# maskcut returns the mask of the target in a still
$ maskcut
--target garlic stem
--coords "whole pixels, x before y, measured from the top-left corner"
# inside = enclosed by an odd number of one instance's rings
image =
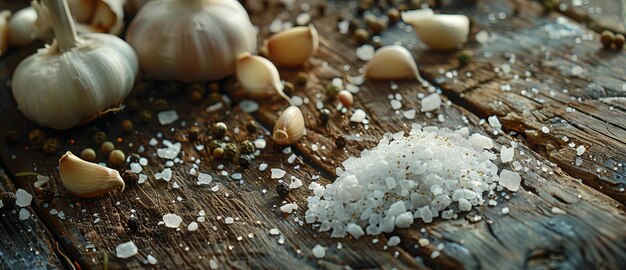
[[[69,7],[66,0],[43,0],[50,13],[50,18],[55,35],[58,47],[62,52],[68,51],[77,46],[77,42],[78,38],[74,21],[70,13]]]

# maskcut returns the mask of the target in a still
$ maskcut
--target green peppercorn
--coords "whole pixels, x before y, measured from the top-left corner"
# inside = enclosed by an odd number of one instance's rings
[[[601,39],[600,37],[601,42],[606,49],[610,49],[613,44],[613,39],[614,41],[615,36],[612,32],[608,31],[603,31],[601,34]]]
[[[371,28],[372,25],[378,20],[376,16],[370,14],[365,16],[364,16],[363,20],[367,28]]]
[[[237,153],[237,146],[233,143],[226,143],[224,147],[224,153],[222,157],[224,159],[229,161],[233,160]]]
[[[620,34],[616,34],[614,39],[613,40],[613,44],[614,44],[616,49],[620,50],[622,49],[624,45],[626,40],[625,39],[624,35]]]
[[[211,136],[215,139],[220,139],[224,137],[228,129],[226,124],[222,122],[217,122],[219,123],[214,124],[211,132]]]
[[[139,110],[140,108],[140,104],[138,100],[134,98],[128,98],[130,99],[126,99],[124,103],[125,103],[126,107],[129,111],[135,112]]]
[[[109,141],[105,141],[105,142],[101,144],[100,149],[102,153],[106,156],[108,156],[114,149],[115,151],[115,147],[113,143]]]
[[[472,59],[472,52],[470,51],[463,51],[457,55],[457,60],[459,61],[459,65],[460,67],[464,67],[468,65],[471,61]]]
[[[345,138],[341,136],[336,139],[335,144],[338,149],[342,149],[346,146],[347,142]]]
[[[47,188],[43,188],[38,195],[41,200],[46,203],[50,203],[53,199],[54,197],[54,193],[51,189],[46,187]]]
[[[9,143],[15,143],[19,141],[20,137],[20,135],[18,131],[14,130],[11,130],[7,132],[5,136],[5,140]]]
[[[32,149],[39,149],[43,146],[46,139],[46,135],[42,130],[38,129],[34,129],[28,134],[28,138],[30,145]]]
[[[221,147],[222,143],[221,141],[217,140],[211,140],[208,145],[209,149],[212,150],[213,150],[217,148]]]
[[[142,110],[140,113],[140,120],[144,122],[144,123],[148,123],[152,121],[153,115],[153,113],[151,111],[147,110]]]
[[[256,133],[257,131],[257,127],[254,121],[250,121],[250,122],[246,124],[246,130],[250,133]]]
[[[123,165],[125,160],[125,155],[121,150],[115,149],[117,150],[112,150],[109,155],[108,162],[109,160],[110,165],[119,166]]]
[[[16,197],[14,193],[12,192],[1,192],[0,195],[0,201],[2,201],[3,205],[2,209],[1,207],[0,210],[1,211],[8,211],[14,209],[16,200]]]
[[[224,154],[224,149],[220,147],[217,147],[219,148],[215,148],[212,152],[213,156],[213,158],[218,159],[222,158],[222,157]]]
[[[367,42],[367,39],[368,41],[370,35],[368,31],[360,28],[360,29],[355,30],[353,34],[353,38],[356,39],[354,40],[361,44]]]
[[[84,160],[91,162],[95,162],[97,157],[96,154],[96,152],[91,148],[85,148],[81,153],[81,158]]]
[[[243,154],[252,154],[256,150],[254,144],[248,140],[246,140],[242,142],[240,146],[240,152]]]
[[[280,182],[276,187],[276,191],[279,196],[281,197],[285,197],[289,194],[290,190],[289,185],[288,185],[284,182]]]
[[[133,216],[128,219],[127,224],[128,229],[132,232],[137,232],[139,229],[139,219]]]
[[[283,84],[283,92],[288,96],[292,96],[292,95],[294,92],[295,87],[292,82],[285,81]]]
[[[328,84],[327,85],[325,91],[326,96],[329,98],[333,98],[339,93],[341,89],[340,88],[336,86],[331,83],[330,83]]]
[[[168,102],[164,99],[158,99],[152,102],[152,110],[159,112],[167,110],[169,107],[169,106]]]
[[[188,140],[194,141],[198,139],[202,133],[200,127],[194,126],[191,127],[186,130],[187,139],[188,138],[190,139]]]
[[[393,8],[387,11],[387,15],[389,22],[390,25],[392,25],[398,22],[400,18],[400,13],[397,9]]]
[[[305,86],[307,84],[308,80],[308,74],[305,72],[300,72],[297,74],[296,83],[300,86]]]
[[[129,133],[133,132],[133,125],[132,121],[128,119],[123,119],[121,123],[122,126],[125,131],[125,132]]]
[[[238,162],[240,166],[245,168],[249,166],[251,162],[251,160],[249,156],[245,155],[240,155]]]
[[[327,109],[322,109],[320,110],[319,119],[321,124],[325,126],[328,122],[330,117],[330,111]]]
[[[105,141],[107,140],[107,136],[105,132],[101,131],[97,131],[92,138],[92,143],[96,145],[100,145]]]
[[[59,140],[58,140],[54,138],[48,138],[44,143],[43,147],[43,151],[48,154],[53,154],[57,152],[59,148]]]
[[[122,178],[126,185],[129,186],[137,185],[138,183],[139,178],[138,175],[130,170],[125,170],[121,175]]]

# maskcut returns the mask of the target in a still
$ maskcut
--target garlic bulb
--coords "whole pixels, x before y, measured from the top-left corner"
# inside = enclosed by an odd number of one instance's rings
[[[127,40],[135,49],[138,53],[142,69],[148,78],[163,80],[178,80],[186,82],[195,82],[221,79],[234,73],[236,59],[241,53],[254,51],[256,44],[256,32],[244,8],[236,0],[155,0],[147,3],[143,6],[130,25],[126,36]]]
[[[16,69],[12,79],[13,95],[21,111],[30,119],[42,125],[57,129],[66,129],[94,118],[107,111],[111,107],[119,105],[132,89],[138,68],[138,59],[132,48],[122,40],[113,35],[93,33],[77,36],[67,4],[64,0],[44,0],[49,11],[56,38],[55,42],[22,61]]]
[[[5,10],[0,12],[0,56],[4,55],[8,49],[9,48],[8,33],[8,19],[11,15],[11,11]]]
[[[273,131],[273,139],[277,144],[282,145],[289,145],[294,143],[298,141],[305,133],[305,127],[303,114],[299,108],[295,106],[290,106],[281,114],[279,118],[275,124]]]
[[[125,184],[118,171],[93,163],[82,160],[68,151],[59,161],[60,177],[65,188],[73,194],[82,198],[90,198],[100,196],[120,187],[124,190]]]
[[[273,95],[278,94],[290,102],[290,98],[283,92],[283,86],[281,82],[277,68],[268,60],[262,57],[252,55],[248,53],[243,53],[237,58],[236,69],[236,76],[244,91],[245,95],[253,97],[269,97]]]
[[[289,67],[296,67],[305,64],[309,59],[317,50],[319,46],[319,39],[318,34],[313,25],[292,28],[273,36],[264,42],[263,49],[270,60],[280,66]]]
[[[430,48],[436,50],[449,50],[456,49],[467,40],[469,33],[469,20],[467,16],[463,15],[433,14],[432,10],[426,9],[415,11],[403,12],[402,17],[405,22],[411,24],[419,38]]]
[[[377,80],[389,80],[416,79],[423,81],[420,75],[416,64],[410,52],[404,47],[397,45],[388,45],[390,46],[385,46],[377,50],[371,60],[366,64],[364,73],[366,78]]]

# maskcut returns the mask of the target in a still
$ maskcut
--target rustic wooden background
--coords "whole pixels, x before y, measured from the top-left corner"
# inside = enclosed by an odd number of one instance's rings
[[[461,1],[447,1],[439,11],[464,13],[473,18],[472,35],[484,30],[496,38],[482,46],[472,38],[464,48],[474,53],[473,62],[460,68],[455,53],[431,52],[410,33],[392,27],[381,36],[388,45],[399,40],[415,55],[423,77],[440,89],[446,103],[438,112],[446,117],[444,123],[420,113],[412,121],[394,113],[386,96],[398,93],[403,96],[403,109],[418,108],[417,94],[428,90],[412,81],[398,82],[399,90],[391,90],[387,82],[366,82],[355,96],[354,108],[362,108],[368,113],[369,127],[352,123],[331,105],[331,119],[326,127],[319,123],[314,102],[302,105],[309,134],[292,147],[299,159],[288,165],[283,148],[271,143],[268,131],[286,104],[280,100],[262,102],[260,110],[248,115],[236,105],[241,98],[231,78],[220,83],[233,103],[216,112],[205,112],[210,100],[190,106],[184,85],[172,83],[149,84],[148,91],[132,93],[143,109],[152,109],[150,100],[162,98],[182,117],[177,124],[163,128],[155,120],[143,125],[135,111],[127,110],[65,132],[44,129],[48,137],[57,137],[62,143],[59,152],[50,155],[29,148],[27,140],[0,143],[0,156],[7,176],[0,176],[0,189],[13,191],[21,187],[33,194],[34,177],[17,177],[18,172],[35,172],[51,177],[50,185],[56,196],[49,205],[36,198],[28,209],[33,217],[20,222],[16,211],[0,212],[0,267],[10,269],[70,268],[71,263],[85,269],[184,268],[207,268],[212,260],[222,268],[350,268],[473,269],[621,269],[626,263],[626,234],[625,225],[626,174],[626,52],[602,49],[597,31],[607,29],[623,32],[623,3],[605,0],[580,7],[563,6],[546,14],[540,1],[490,0],[473,6]],[[376,144],[383,133],[410,129],[411,123],[453,128],[469,126],[472,131],[491,134],[493,129],[479,119],[497,114],[507,134],[493,137],[499,146],[520,143],[514,158],[527,168],[521,190],[494,207],[479,207],[456,220],[438,220],[379,236],[380,242],[372,243],[373,237],[336,240],[294,220],[303,218],[311,177],[320,174],[319,183],[331,183],[335,169],[346,158]],[[130,154],[145,144],[150,165],[144,169],[151,178],[146,183],[94,199],[80,199],[69,194],[61,185],[56,162],[66,149],[77,153],[90,146],[94,131],[104,130],[117,147]],[[280,69],[282,79],[293,82],[300,70],[310,74],[306,87],[297,87],[292,94],[315,101],[332,77],[343,77],[343,67],[350,64],[352,76],[365,64],[355,56],[356,42],[336,30],[336,14],[354,15],[344,2],[328,5],[326,17],[311,11],[322,44],[311,64],[299,69]],[[206,151],[199,151],[183,135],[182,121],[202,127],[221,120],[229,126],[229,138],[237,142],[264,136],[269,144],[246,170],[235,164],[223,163],[227,172],[242,172],[244,183],[217,175],[221,162],[210,160]],[[176,165],[171,183],[153,180],[152,174],[164,168],[147,142],[158,132],[184,142],[185,160],[201,157],[200,171],[212,173],[219,190],[195,186],[196,179],[187,174],[191,165]],[[303,180],[306,185],[292,192],[285,200],[300,205],[296,214],[284,215],[278,209],[283,200],[274,192],[275,180],[270,180],[269,169],[261,173],[257,168],[263,161]],[[0,136],[16,131],[24,138],[35,126],[24,118],[16,108],[6,82],[0,84]],[[38,44],[12,52],[0,59],[0,81],[7,82],[19,61],[42,45]],[[261,28],[261,40],[268,35],[267,24],[283,11],[277,6],[260,12],[250,11],[252,21]],[[139,254],[129,259],[115,258],[116,245],[131,240],[138,244]],[[180,231],[157,225],[165,213],[177,213],[184,221]],[[196,219],[200,210],[206,211],[207,220],[195,232],[188,232],[185,226]],[[314,259],[310,249],[318,243],[328,248],[325,259]],[[132,233],[125,224],[132,213],[140,219],[140,231]],[[399,246],[382,250],[387,238],[397,234],[403,239]],[[120,125],[122,119],[132,119],[138,132],[126,134]],[[586,146],[581,165],[575,164],[576,152],[568,143]],[[516,60],[508,74],[498,70],[514,53]],[[345,149],[337,149],[333,144],[340,135],[349,140]],[[260,130],[250,134],[244,126],[253,120]],[[280,230],[284,243],[268,233],[272,227]],[[441,242],[444,246],[438,258],[429,257]],[[415,247],[419,238],[430,239],[429,246]],[[575,77],[570,69],[580,65],[585,72]],[[159,260],[155,266],[146,263],[148,254]],[[224,224],[223,217],[238,218],[233,225]],[[590,7],[602,7],[600,15],[590,13]],[[566,214],[551,213],[552,206],[565,210]],[[446,71],[458,71],[458,77],[447,78]],[[64,212],[65,218],[50,213],[54,209]],[[501,85],[511,85],[512,91],[501,91]],[[510,215],[500,214],[504,206],[510,208]],[[328,62],[335,71],[322,67],[322,62]],[[483,220],[471,222],[470,216],[480,216]],[[540,131],[542,126],[550,127],[547,135]],[[288,17],[292,20],[301,12],[292,12]],[[548,39],[557,30],[561,37]],[[16,6],[24,3],[6,2]]]

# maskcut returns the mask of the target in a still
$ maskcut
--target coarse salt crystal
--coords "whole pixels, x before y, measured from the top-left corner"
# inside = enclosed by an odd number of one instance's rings
[[[117,245],[116,250],[116,256],[119,258],[128,258],[133,256],[137,254],[138,253],[138,249],[136,245],[135,245],[133,241],[130,241]]]
[[[298,208],[297,204],[293,203],[289,203],[280,207],[280,211],[284,213],[292,213],[293,211],[298,209]]]
[[[472,145],[486,149],[490,149],[493,148],[493,142],[490,138],[477,133],[473,133],[470,137],[469,140]]]
[[[257,102],[250,100],[243,100],[239,102],[239,106],[242,110],[243,111],[247,113],[252,113],[258,110],[259,109],[259,105]]]
[[[563,210],[557,207],[552,207],[551,210],[552,213],[555,214],[565,214],[567,213]]]
[[[226,217],[224,220],[224,223],[227,224],[233,224],[234,222],[234,218],[230,217]]]
[[[350,119],[351,122],[361,123],[365,120],[367,116],[365,112],[361,109],[357,109],[352,115]]]
[[[187,230],[190,231],[194,231],[198,229],[198,223],[194,222],[191,222],[188,226]]]
[[[541,128],[541,131],[546,134],[550,132],[549,128],[544,126]]]
[[[416,110],[414,109],[409,109],[411,110],[403,111],[403,116],[407,119],[411,120],[415,118],[416,114]]]
[[[312,250],[313,256],[318,259],[323,258],[325,257],[326,249],[326,248],[318,244]]]
[[[162,219],[165,225],[170,228],[178,228],[182,222],[182,218],[179,216],[178,215],[169,213],[170,214],[165,214]]]
[[[150,255],[148,255],[147,258],[148,263],[153,264],[151,265],[156,265],[158,261],[157,260],[154,256]]]
[[[346,229],[346,231],[356,239],[358,239],[365,234],[365,233],[361,227],[361,226],[358,225],[353,223],[349,223]]]
[[[441,106],[441,99],[439,95],[440,94],[434,93],[430,95],[421,100],[421,112],[428,112],[433,111],[437,109]]]
[[[28,219],[31,215],[30,213],[26,208],[22,208],[21,210],[20,208],[19,214],[19,218],[20,220],[24,220]]]
[[[579,145],[576,149],[576,155],[579,156],[583,155],[585,153],[586,149],[584,145]]]
[[[33,197],[33,196],[23,189],[19,188],[15,193],[15,195],[16,199],[15,204],[21,207],[26,207],[30,205],[32,201]]]
[[[488,117],[488,122],[490,126],[497,130],[501,130],[502,126],[497,116],[495,115]]]
[[[397,246],[401,241],[401,239],[397,236],[392,236],[392,238],[391,236],[387,242],[387,245],[390,246]]]
[[[259,171],[264,171],[268,168],[268,164],[266,163],[261,163],[259,166]]]
[[[356,54],[359,59],[364,61],[368,61],[372,59],[374,55],[375,49],[372,45],[366,44],[364,44],[356,49]]]
[[[258,138],[260,139],[256,139],[253,143],[256,149],[264,149],[266,146],[266,140],[262,138]]]
[[[279,229],[273,228],[269,230],[269,234],[275,236],[280,234],[280,231],[278,230]]]
[[[514,152],[514,148],[512,147],[509,148],[505,146],[502,146],[501,150],[501,160],[503,163],[510,162],[513,160]]]
[[[271,171],[271,179],[278,179],[283,177],[286,173],[287,172],[281,169],[276,168],[272,168]]]
[[[393,99],[390,102],[391,106],[393,110],[398,110],[402,107],[402,103],[400,101]]]
[[[521,177],[518,173],[514,172],[504,169],[500,174],[500,184],[504,187],[511,191],[517,191],[519,188],[521,181]]]
[[[178,119],[178,115],[176,111],[172,110],[167,110],[169,111],[163,111],[158,113],[157,115],[159,123],[164,126],[169,125],[175,123]]]
[[[212,176],[208,174],[203,173],[199,173],[198,177],[197,178],[197,185],[206,185],[211,183],[212,181]]]

